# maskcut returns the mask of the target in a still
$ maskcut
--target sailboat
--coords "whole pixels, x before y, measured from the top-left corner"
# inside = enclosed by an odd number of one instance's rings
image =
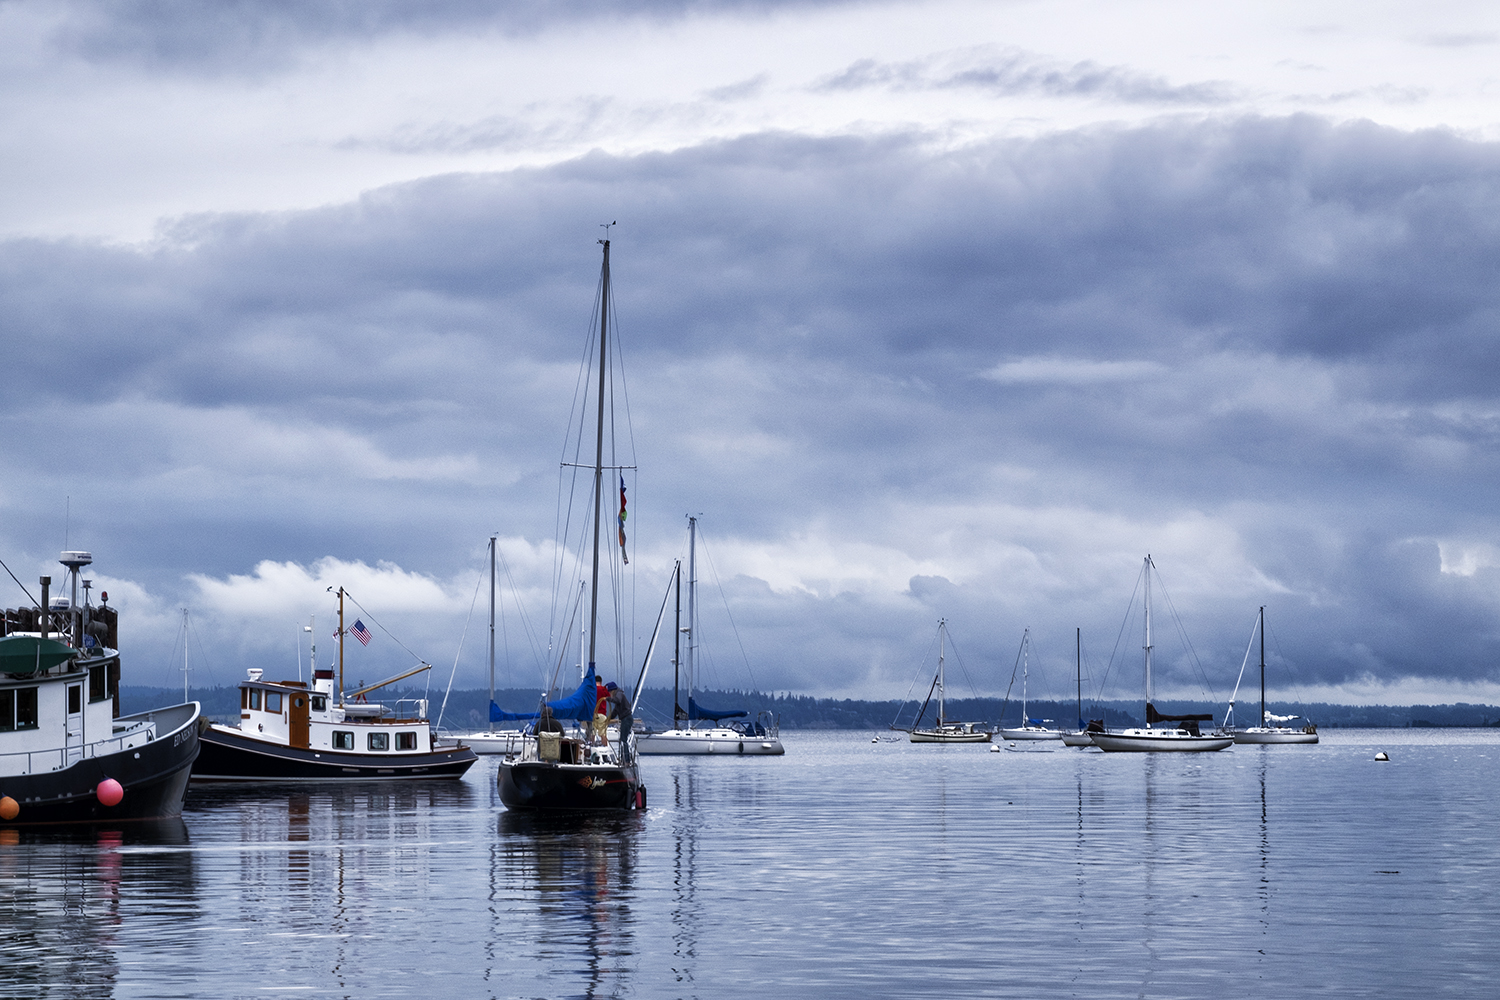
[[[677,650],[674,654],[674,685],[673,690],[674,722],[672,730],[642,734],[637,740],[638,752],[643,755],[784,755],[776,720],[765,713],[754,722],[724,724],[724,720],[747,717],[748,713],[741,709],[718,711],[701,708],[692,697],[692,688],[696,673],[697,626],[696,517],[689,516],[689,551],[688,626],[681,627],[681,593],[679,572],[677,594]],[[682,661],[681,640],[684,635],[688,637],[686,670],[688,694],[688,710],[682,710],[679,691]],[[701,721],[709,722],[706,726],[694,725]]]
[[[946,619],[938,623],[939,651],[937,671],[929,694],[908,734],[911,743],[990,743],[992,732],[978,728],[976,723],[951,721],[946,718],[944,698],[946,635]],[[921,728],[921,720],[935,691],[938,700],[936,725],[930,728]]]
[[[1095,745],[1108,752],[1197,752],[1222,750],[1234,744],[1231,736],[1201,735],[1197,722],[1213,720],[1211,714],[1192,714],[1168,715],[1158,712],[1153,702],[1152,660],[1153,648],[1151,627],[1150,586],[1154,563],[1148,553],[1143,570],[1145,583],[1144,598],[1144,661],[1146,726],[1115,732],[1095,732],[1090,735]],[[1155,728],[1156,722],[1174,722],[1180,724],[1169,728]]]
[[[1017,728],[1002,728],[998,731],[1005,741],[1047,741],[1060,739],[1063,735],[1058,731],[1047,728],[1043,723],[1048,720],[1030,718],[1027,706],[1027,687],[1029,675],[1029,628],[1024,631],[1018,658],[1022,668],[1023,693],[1022,706],[1022,725]]]
[[[1061,734],[1064,745],[1072,747],[1086,747],[1093,746],[1092,731],[1083,719],[1081,703],[1081,628],[1077,628],[1075,636],[1075,667],[1076,677],[1078,730]],[[1096,730],[1102,729],[1102,721],[1090,723]]]
[[[1260,725],[1239,730],[1231,730],[1235,744],[1317,744],[1319,740],[1315,725],[1310,722],[1300,729],[1279,724],[1293,721],[1300,716],[1278,716],[1267,713],[1265,699],[1265,651],[1264,606],[1262,606],[1257,617],[1256,629],[1259,633],[1260,645]],[[1229,710],[1226,714],[1226,730],[1232,717],[1234,701],[1232,697]],[[1235,696],[1239,689],[1237,681]]]
[[[647,791],[640,777],[629,719],[622,719],[616,742],[611,744],[607,728],[584,730],[576,723],[596,718],[596,663],[604,469],[605,418],[607,401],[609,319],[612,305],[610,286],[610,240],[599,240],[604,252],[600,274],[596,451],[593,467],[592,566],[585,672],[581,684],[570,698],[543,706],[537,714],[536,739],[525,743],[518,754],[501,759],[497,781],[500,799],[508,809],[615,810],[645,809]],[[623,479],[620,537],[623,553],[624,536]],[[575,723],[570,729],[561,725],[565,719]]]
[[[477,754],[486,755],[518,754],[530,736],[520,727],[497,728],[495,724],[503,720],[505,714],[499,710],[495,700],[495,636],[497,535],[489,538],[489,576],[490,580],[488,640],[489,691],[488,710],[490,724],[486,730],[462,734],[457,737]]]

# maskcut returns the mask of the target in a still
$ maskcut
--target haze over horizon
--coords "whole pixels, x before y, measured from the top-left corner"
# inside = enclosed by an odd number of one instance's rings
[[[484,685],[485,541],[498,533],[506,567],[503,686],[546,675],[558,470],[598,273],[600,224],[608,221],[637,473],[630,487],[632,622],[625,662],[638,662],[691,513],[701,517],[706,686],[878,699],[906,693],[945,617],[980,695],[1002,694],[1028,627],[1053,699],[1070,692],[1075,627],[1098,674],[1115,649],[1109,700],[1135,695],[1140,641],[1120,628],[1144,555],[1152,554],[1192,648],[1181,647],[1165,612],[1158,659],[1162,692],[1228,698],[1259,606],[1267,606],[1274,696],[1315,703],[1500,703],[1500,352],[1499,10],[1490,5],[1047,0],[643,0],[606,15],[576,0],[500,6],[471,0],[194,3],[0,3],[0,433],[0,557],[30,587],[66,546],[93,551],[92,577],[121,610],[125,684],[180,684],[172,648],[189,607],[198,683],[235,683],[247,667],[295,667],[310,615],[325,660],[339,585],[389,632],[352,651],[366,680],[411,663],[392,635],[461,688]]]

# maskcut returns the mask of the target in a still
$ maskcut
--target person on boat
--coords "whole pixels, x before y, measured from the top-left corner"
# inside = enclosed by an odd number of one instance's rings
[[[593,737],[596,742],[607,743],[608,705],[608,699],[609,693],[608,686],[601,682],[596,682],[596,708],[593,723]]]
[[[633,726],[633,715],[629,695],[614,682],[610,682],[605,686],[608,693],[606,700],[607,716],[619,721],[620,745],[623,753],[628,745],[627,740]]]

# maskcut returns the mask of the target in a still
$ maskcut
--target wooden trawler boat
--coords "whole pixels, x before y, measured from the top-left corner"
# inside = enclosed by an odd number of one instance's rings
[[[428,721],[425,700],[418,700],[408,714],[361,700],[371,692],[429,668],[425,665],[343,695],[343,642],[339,652],[339,691],[334,690],[334,671],[314,667],[312,688],[300,681],[265,681],[261,669],[251,668],[239,686],[241,706],[239,727],[213,723],[201,734],[202,751],[191,772],[193,782],[315,782],[459,779],[478,758],[463,742],[434,738]],[[339,638],[346,636],[342,587],[339,591]]]
[[[200,710],[196,701],[125,716],[119,716],[120,657],[117,648],[118,617],[103,592],[98,607],[90,601],[91,580],[80,580],[79,571],[93,561],[89,552],[67,551],[59,559],[69,572],[70,596],[50,597],[51,577],[41,577],[38,606],[7,610],[0,625],[0,826],[40,824],[85,824],[179,817],[191,767],[199,751]]]
[[[677,584],[677,647],[674,653],[673,728],[659,732],[645,732],[636,739],[640,755],[699,755],[778,756],[786,753],[779,737],[779,723],[770,713],[761,712],[754,721],[729,722],[725,720],[748,718],[748,711],[741,709],[717,711],[700,707],[692,696],[693,679],[696,675],[697,617],[696,586],[696,517],[689,516],[688,626],[681,627],[681,608],[680,565],[674,573]],[[679,691],[682,665],[681,641],[684,635],[688,637],[686,668],[689,708],[682,710]]]
[[[945,672],[946,620],[940,620],[938,627],[939,650],[937,670],[933,683],[912,727],[907,730],[892,726],[899,731],[906,731],[911,743],[990,743],[993,733],[972,722],[959,722],[948,720],[945,714]],[[921,721],[935,691],[937,698],[937,716],[935,725],[923,729]]]
[[[591,592],[586,640],[586,665],[580,686],[567,698],[543,705],[534,716],[536,740],[523,742],[519,753],[502,758],[496,779],[502,804],[513,810],[626,810],[646,808],[646,790],[639,773],[629,700],[622,712],[617,739],[611,743],[607,726],[593,726],[599,705],[596,669],[606,409],[610,351],[607,337],[613,306],[610,288],[610,240],[602,238],[603,256],[599,288],[599,315],[596,447],[592,471],[592,568],[589,579]],[[622,477],[619,522],[620,552],[624,563],[625,531],[624,481]],[[528,716],[510,714],[492,712],[492,721],[522,720]],[[588,729],[577,725],[587,720]],[[565,729],[564,720],[574,724]]]
[[[1152,665],[1153,647],[1151,627],[1150,586],[1154,563],[1148,554],[1144,566],[1144,662],[1146,727],[1132,728],[1117,732],[1089,732],[1094,745],[1107,752],[1201,752],[1222,750],[1234,744],[1232,737],[1217,734],[1203,735],[1197,723],[1212,720],[1212,714],[1188,714],[1170,715],[1159,712],[1153,702]],[[1178,723],[1170,727],[1156,727],[1159,722]]]

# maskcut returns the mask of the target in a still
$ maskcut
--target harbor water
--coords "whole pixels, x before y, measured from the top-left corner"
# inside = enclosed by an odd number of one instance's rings
[[[1490,996],[1500,964],[1500,730],[1349,730],[1323,732],[1321,746],[1238,747],[1216,754],[1110,755],[1060,746],[915,746],[885,734],[788,732],[785,758],[646,758],[649,809],[619,816],[537,818],[506,812],[495,794],[495,759],[483,759],[461,782],[309,788],[191,789],[182,822],[84,831],[0,830],[0,997],[730,997],[1196,997],[1217,995],[1455,997]]]

